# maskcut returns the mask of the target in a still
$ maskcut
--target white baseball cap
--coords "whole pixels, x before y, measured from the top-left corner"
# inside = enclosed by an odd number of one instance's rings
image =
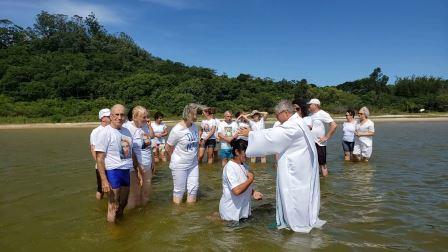
[[[110,116],[110,109],[106,108],[102,109],[99,111],[99,117],[100,121],[103,117],[107,116]]]
[[[321,105],[320,101],[316,98],[314,98],[310,100],[307,104],[312,104]]]

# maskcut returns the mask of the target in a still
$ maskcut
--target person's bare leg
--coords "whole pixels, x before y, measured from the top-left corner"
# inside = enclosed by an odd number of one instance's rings
[[[214,160],[218,160],[218,149],[216,146],[213,151],[213,154]]]
[[[264,157],[261,157],[261,163],[266,163],[266,156],[262,156]]]
[[[130,174],[130,186],[128,198],[127,207],[128,209],[132,209],[136,207],[138,205],[139,193],[139,188],[138,181],[135,174],[135,171],[131,171]]]
[[[326,164],[324,165],[322,165],[320,166],[322,171],[322,175],[325,177],[328,176],[328,169]]]
[[[198,159],[199,163],[202,163],[202,160],[205,152],[205,148],[201,147],[199,148],[199,152]]]
[[[168,161],[166,159],[165,150],[161,150],[160,152],[163,163],[164,162]]]
[[[351,159],[351,153],[349,152],[344,152],[344,160],[346,161],[350,161]]]
[[[194,203],[198,200],[197,199],[196,195],[188,195],[187,198],[187,203]]]
[[[149,170],[144,170],[143,177],[143,186],[141,192],[141,203],[142,205],[146,205],[148,203],[151,189],[152,172],[149,168]]]
[[[118,194],[119,194],[118,203],[118,207],[116,217],[118,218],[122,217],[123,213],[128,201],[128,199],[130,188],[125,186],[121,187],[120,188]]]
[[[228,160],[227,158],[223,158],[222,161],[222,167],[223,167],[227,164]]]
[[[108,202],[107,217],[107,221],[112,223],[115,222],[117,212],[119,203],[118,202],[118,197],[119,189],[113,189],[109,192],[108,193]]]
[[[103,193],[97,191],[96,194],[96,198],[97,200],[101,200],[103,197]]]
[[[209,148],[211,147],[207,148],[207,160],[208,164],[212,164],[214,160],[213,153],[214,155],[214,151],[213,148]]]
[[[154,149],[153,154],[154,152],[154,160],[155,162],[159,162],[159,149],[157,145]]]
[[[182,198],[180,197],[174,196],[173,194],[173,203],[178,204],[180,204],[182,202]]]

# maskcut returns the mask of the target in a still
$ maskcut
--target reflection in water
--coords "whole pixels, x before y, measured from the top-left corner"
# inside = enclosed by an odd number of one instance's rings
[[[408,124],[390,123],[376,124],[373,156],[368,163],[345,163],[339,141],[341,132],[337,132],[327,147],[330,176],[321,180],[321,218],[328,223],[321,229],[313,229],[310,234],[299,234],[284,230],[277,230],[275,226],[275,172],[273,156],[268,158],[268,164],[250,165],[255,175],[255,188],[264,194],[264,200],[252,203],[253,216],[246,221],[237,225],[229,225],[209,217],[218,212],[219,202],[222,193],[221,176],[222,169],[219,163],[212,165],[200,165],[200,191],[198,203],[191,205],[183,204],[176,206],[172,204],[172,179],[167,163],[158,163],[157,174],[153,180],[153,191],[148,205],[126,212],[124,217],[116,226],[105,221],[106,201],[96,201],[95,196],[95,175],[87,146],[90,129],[12,130],[0,131],[0,142],[8,142],[8,147],[0,152],[0,184],[4,185],[0,193],[0,242],[3,251],[68,250],[86,251],[209,250],[261,250],[271,251],[288,250],[292,251],[316,249],[332,251],[365,250],[371,248],[413,250],[442,250],[448,246],[448,217],[448,174],[445,167],[448,162],[448,136],[446,123],[420,123]]]

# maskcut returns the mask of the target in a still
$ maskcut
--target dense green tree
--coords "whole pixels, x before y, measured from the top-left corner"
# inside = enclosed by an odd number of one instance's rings
[[[152,112],[161,111],[167,115],[179,115],[185,103],[196,102],[217,107],[219,114],[228,109],[235,111],[256,109],[270,111],[279,99],[308,98],[318,97],[322,102],[325,109],[331,112],[343,112],[348,108],[356,108],[366,105],[377,111],[383,112],[400,111],[415,112],[422,108],[437,111],[448,111],[448,87],[447,80],[433,77],[413,77],[398,78],[394,85],[387,85],[389,78],[381,72],[381,68],[375,68],[369,76],[332,87],[320,87],[303,79],[299,81],[283,79],[279,81],[268,78],[261,78],[243,73],[234,78],[229,77],[225,74],[218,76],[215,70],[196,66],[187,66],[181,63],[155,57],[140,47],[126,33],[109,34],[98,21],[93,13],[84,18],[76,15],[71,17],[61,14],[51,14],[44,11],[37,15],[34,27],[23,28],[8,20],[0,20],[0,117],[35,118],[44,118],[48,121],[85,120],[95,120],[98,109],[120,102],[130,106],[141,105],[147,106]]]

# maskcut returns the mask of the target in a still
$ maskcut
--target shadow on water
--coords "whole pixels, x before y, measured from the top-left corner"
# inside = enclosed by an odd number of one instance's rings
[[[300,234],[285,230],[277,230],[275,223],[275,170],[273,157],[268,157],[268,164],[249,164],[255,175],[255,188],[265,195],[262,201],[253,202],[252,209],[253,216],[244,222],[229,224],[219,220],[218,208],[222,190],[222,169],[219,161],[212,165],[200,164],[200,200],[194,205],[183,204],[176,206],[172,204],[172,181],[168,163],[157,163],[157,174],[153,179],[153,189],[149,203],[145,206],[125,212],[125,217],[116,224],[109,224],[105,222],[106,200],[98,201],[94,198],[95,180],[93,165],[88,150],[88,136],[91,129],[52,129],[8,130],[0,131],[0,142],[9,144],[0,153],[0,183],[4,186],[0,192],[0,245],[4,251],[93,251],[202,250],[220,251],[224,250],[297,251],[313,249],[335,251],[376,249],[427,250],[442,250],[448,246],[448,181],[447,165],[448,161],[448,144],[447,123],[377,123],[374,141],[374,150],[371,162],[357,163],[344,162],[339,140],[340,130],[329,143],[328,152],[329,177],[321,179],[321,218],[328,223],[321,229],[314,229],[308,234]]]

